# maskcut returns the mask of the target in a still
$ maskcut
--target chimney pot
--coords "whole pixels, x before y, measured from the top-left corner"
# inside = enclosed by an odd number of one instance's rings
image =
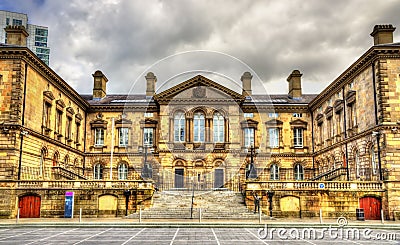
[[[287,80],[289,83],[289,97],[294,98],[300,98],[302,97],[301,78],[302,75],[299,70],[293,70],[293,71],[289,76],[287,79]]]
[[[252,76],[250,72],[247,71],[246,73],[245,71],[241,77],[242,85],[242,95],[245,96],[251,96],[252,94],[252,90],[251,81],[253,76]]]
[[[155,90],[156,86],[157,78],[154,74],[153,72],[148,72],[146,76],[145,75],[146,83],[146,96],[147,96],[151,97],[155,95]]]
[[[92,75],[94,79],[93,96],[94,101],[95,100],[99,100],[105,97],[106,95],[106,84],[108,81],[107,77],[99,70],[98,70],[93,74]]]
[[[385,24],[383,25],[375,25],[373,30],[371,34],[370,34],[374,39],[374,45],[384,44],[393,43],[393,32],[394,32],[396,28],[391,24]]]

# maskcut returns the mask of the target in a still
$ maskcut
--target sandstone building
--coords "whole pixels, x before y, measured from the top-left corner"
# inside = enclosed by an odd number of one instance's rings
[[[271,207],[273,216],[317,216],[322,209],[323,215],[333,217],[344,214],[355,219],[356,208],[364,208],[366,219],[381,219],[381,209],[385,218],[396,218],[400,201],[399,183],[400,105],[400,43],[393,43],[393,33],[395,29],[392,25],[376,25],[371,34],[375,44],[319,94],[302,94],[301,71],[295,70],[288,75],[288,95],[261,95],[252,93],[252,74],[245,71],[240,79],[243,91],[235,91],[200,74],[163,91],[156,91],[158,77],[150,72],[145,76],[146,94],[113,95],[107,93],[108,78],[99,70],[93,73],[93,95],[80,95],[33,53],[26,46],[27,31],[21,26],[7,26],[8,44],[0,45],[0,191],[2,198],[0,204],[0,217],[16,217],[19,208],[21,217],[52,217],[64,215],[64,194],[71,191],[75,193],[75,212],[81,208],[86,216],[111,215],[123,216],[127,207],[129,213],[152,206],[154,191],[204,190],[228,190],[243,194],[246,206],[253,206],[253,192],[262,197],[262,209],[266,214]]]

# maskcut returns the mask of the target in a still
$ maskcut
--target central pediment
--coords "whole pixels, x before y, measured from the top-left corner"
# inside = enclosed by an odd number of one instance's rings
[[[190,79],[174,86],[158,94],[154,95],[154,98],[158,103],[163,104],[168,103],[173,100],[204,100],[227,99],[232,100],[237,103],[241,103],[245,100],[245,96],[242,95],[224,86],[205,77],[201,75],[198,75]]]

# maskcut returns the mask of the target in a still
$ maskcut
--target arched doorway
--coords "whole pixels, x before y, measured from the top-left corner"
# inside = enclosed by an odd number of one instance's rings
[[[225,187],[224,186],[224,182],[225,184],[224,177],[224,169],[215,169],[214,174],[214,188],[216,189]]]
[[[359,199],[359,204],[361,209],[362,207],[364,210],[365,219],[368,220],[377,220],[381,219],[381,201],[379,198],[367,196],[368,197],[363,197]]]
[[[36,195],[27,195],[19,197],[18,206],[20,210],[20,218],[40,218],[40,212],[41,200],[40,196]]]
[[[184,188],[184,169],[182,168],[176,168],[175,171],[175,175],[174,188],[176,188],[181,189],[179,188]]]

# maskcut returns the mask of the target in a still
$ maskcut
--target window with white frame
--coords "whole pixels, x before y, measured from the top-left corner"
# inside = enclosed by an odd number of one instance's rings
[[[295,180],[304,180],[304,173],[303,166],[300,164],[296,164],[294,168],[294,174]]]
[[[204,142],[205,140],[205,118],[204,114],[200,112],[196,112],[194,115],[194,142]]]
[[[246,147],[250,147],[254,146],[254,128],[244,128],[244,146]]]
[[[102,128],[95,128],[95,146],[103,146],[104,144],[104,129]]]
[[[254,116],[254,114],[252,113],[245,113],[243,114],[244,118],[253,118]]]
[[[101,164],[96,164],[95,166],[94,164],[93,177],[96,180],[101,180],[103,177],[103,168]]]
[[[177,112],[174,116],[174,141],[177,142],[184,142],[185,140],[185,116],[183,112]]]
[[[154,116],[153,112],[145,112],[144,115],[144,117],[149,117],[147,118],[152,117]]]
[[[213,119],[213,128],[214,142],[220,142],[218,143],[224,142],[224,126],[225,121],[223,116],[219,113],[215,113]]]
[[[294,137],[294,147],[299,148],[303,147],[303,128],[295,128],[293,129]]]
[[[270,168],[270,180],[279,180],[279,168],[277,164],[272,164]]]
[[[144,137],[143,142],[145,146],[153,146],[153,128],[144,128],[144,135],[143,133]]]
[[[269,135],[269,145],[271,148],[275,148],[279,147],[279,128],[270,128],[268,129]]]
[[[273,118],[278,118],[279,114],[277,113],[268,113],[268,117]]]
[[[128,169],[127,164],[123,163],[121,163],[120,165],[119,163],[118,170],[118,179],[121,180],[126,180],[128,175]]]
[[[119,128],[119,146],[128,146],[129,142],[129,128],[126,128],[122,127],[124,128]]]

